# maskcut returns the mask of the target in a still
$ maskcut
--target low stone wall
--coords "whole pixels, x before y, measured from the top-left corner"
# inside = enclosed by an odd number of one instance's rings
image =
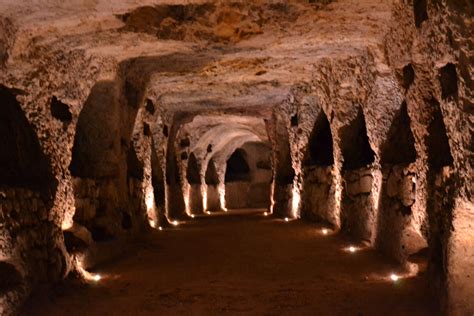
[[[337,221],[335,213],[335,180],[332,166],[327,166],[325,167],[307,167],[304,171],[304,178],[303,189],[301,193],[302,199],[302,216],[310,220],[323,221],[335,225]]]
[[[266,183],[260,182],[262,183],[252,183],[249,190],[249,193],[247,198],[248,202],[248,206],[251,208],[270,208],[270,202],[271,188],[270,183]]]
[[[229,209],[238,209],[249,208],[248,197],[250,191],[251,183],[249,182],[229,182],[225,184],[225,193],[226,207]]]
[[[98,180],[82,178],[76,178],[73,180],[76,212],[74,218],[75,223],[84,226],[91,232],[93,240],[97,242],[107,241],[121,236],[128,232],[135,232],[140,230],[145,219],[145,212],[143,208],[143,192],[142,181],[134,178],[128,179],[128,197],[120,197],[115,179],[102,179]]]
[[[402,263],[406,261],[409,256],[428,246],[425,240],[411,225],[412,213],[412,206],[414,205],[416,196],[416,177],[414,165],[403,166],[402,164],[383,168],[383,181],[381,195],[381,203],[378,216],[378,230],[376,246],[387,255]]]
[[[342,229],[355,237],[373,244],[376,233],[375,229],[377,221],[378,197],[378,187],[381,181],[381,173],[378,169],[371,167],[366,167],[358,169],[346,171],[343,176],[345,184],[345,188],[343,194],[341,218],[342,220]]]
[[[218,186],[216,185],[207,185],[207,211],[213,212],[220,211],[221,209],[219,197],[219,193]]]
[[[229,209],[258,208],[269,208],[270,204],[270,184],[264,183],[238,182],[230,182],[225,184],[226,200],[226,207]]]

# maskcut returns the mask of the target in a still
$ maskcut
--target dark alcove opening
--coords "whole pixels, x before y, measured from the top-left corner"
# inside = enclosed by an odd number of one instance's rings
[[[387,138],[382,147],[381,160],[382,164],[396,165],[397,164],[406,164],[415,162],[416,158],[415,140],[411,131],[410,123],[410,119],[408,115],[406,102],[403,102],[399,111],[395,116],[390,127]]]
[[[0,86],[0,186],[22,187],[37,190],[43,191],[52,185],[54,181],[48,159],[43,153],[39,141],[33,128],[28,121],[23,112],[13,92],[5,87]]]
[[[370,145],[363,113],[360,108],[357,116],[346,126],[342,128],[341,132],[342,146],[342,151],[344,159],[343,170],[353,170],[361,168],[371,164],[375,161],[375,154]]]
[[[198,163],[196,158],[194,154],[192,152],[189,158],[188,163],[186,176],[189,183],[190,184],[201,184],[201,180],[200,175]]]
[[[227,166],[225,176],[225,182],[248,181],[252,180],[250,178],[250,169],[248,164],[246,160],[246,152],[240,148],[236,149],[229,159],[227,161]]]
[[[329,122],[325,114],[321,113],[318,117],[314,125],[314,127],[308,142],[308,146],[304,161],[305,166],[328,166],[333,165],[334,161],[333,150],[333,142],[332,135]]]

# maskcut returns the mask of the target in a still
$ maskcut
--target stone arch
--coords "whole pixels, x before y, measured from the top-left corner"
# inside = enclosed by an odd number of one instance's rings
[[[225,204],[228,209],[241,209],[247,207],[247,195],[251,180],[251,172],[246,151],[242,148],[236,148],[234,151],[226,161],[225,178]]]
[[[359,108],[359,110],[355,118],[349,122],[350,123],[342,128],[340,134],[343,159],[343,170],[353,170],[365,167],[371,164],[375,161],[375,154],[370,145],[364,116],[362,109]]]
[[[414,136],[411,130],[410,118],[407,111],[407,105],[404,101],[393,119],[384,144],[382,145],[380,159],[382,165],[389,164],[387,165],[407,164],[415,162],[417,154],[416,153]]]
[[[415,202],[417,182],[415,164],[417,157],[414,137],[411,131],[411,121],[407,111],[407,103],[403,102],[399,110],[395,113],[385,141],[381,146],[380,162],[382,166],[382,184],[380,206],[378,217],[377,247],[389,256],[400,262],[405,262],[409,255],[417,253],[427,245],[424,237],[410,227],[412,216],[412,207]]]
[[[307,143],[306,150],[303,160],[303,189],[301,194],[302,202],[302,216],[309,219],[329,222],[335,224],[335,214],[333,214],[335,207],[335,180],[333,175],[334,163],[333,138],[329,121],[325,113],[321,111],[315,121],[314,126]]]
[[[138,149],[132,140],[132,134],[139,133],[141,138],[144,131],[143,124],[137,124],[138,108],[127,106],[127,92],[124,85],[119,79],[110,81],[99,81],[93,86],[80,114],[78,119],[72,152],[72,159],[69,168],[73,177],[73,183],[75,195],[76,212],[74,216],[75,223],[84,226],[91,232],[93,240],[97,242],[113,240],[124,234],[128,230],[138,226],[134,224],[137,210],[141,210],[142,198],[141,185],[144,180],[144,164],[143,157],[139,156]],[[138,213],[138,221],[144,220]]]
[[[376,214],[377,206],[372,195],[374,187],[374,180],[377,176],[378,170],[374,165],[375,159],[375,154],[370,145],[363,111],[359,108],[356,116],[340,129],[339,134],[341,141],[341,147],[343,159],[342,169],[345,187],[342,197],[341,220],[342,228],[355,237],[371,243],[374,241],[376,221]]]
[[[323,111],[318,116],[314,124],[314,126],[309,138],[307,147],[303,163],[306,166],[330,166],[334,164],[333,140],[330,125],[327,117]]]

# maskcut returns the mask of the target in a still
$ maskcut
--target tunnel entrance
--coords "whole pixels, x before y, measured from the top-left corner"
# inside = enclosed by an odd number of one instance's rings
[[[321,111],[315,121],[314,126],[309,138],[303,161],[303,180],[302,203],[302,216],[308,219],[328,222],[332,224],[337,223],[334,212],[335,206],[335,184],[333,174],[334,157],[332,133],[328,119],[324,112]]]
[[[227,161],[227,167],[225,177],[225,188],[226,208],[231,209],[258,208],[269,208],[270,204],[271,178],[271,173],[270,160],[271,150],[269,146],[263,143],[257,142],[249,142],[244,144],[241,148],[236,149]]]
[[[232,182],[241,182],[239,181],[247,182],[251,180],[250,169],[246,159],[247,153],[242,149],[238,147],[233,153],[227,161],[226,171],[225,176],[225,183]]]

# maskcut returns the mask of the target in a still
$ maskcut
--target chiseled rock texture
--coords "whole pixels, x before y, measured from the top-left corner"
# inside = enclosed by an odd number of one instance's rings
[[[428,250],[429,274],[443,313],[461,316],[474,313],[474,206],[472,201],[473,149],[473,3],[467,0],[336,0],[286,1],[74,0],[63,2],[47,0],[3,0],[0,4],[0,206],[0,314],[10,315],[38,284],[58,281],[76,270],[81,259],[85,266],[107,245],[119,244],[150,228],[190,214],[190,207],[214,211],[225,207],[226,163],[237,148],[262,152],[262,159],[249,162],[251,180],[237,185],[236,196],[245,187],[260,194],[271,194],[269,201],[250,196],[244,206],[269,205],[276,215],[323,221],[357,237],[404,264],[414,254]]]

